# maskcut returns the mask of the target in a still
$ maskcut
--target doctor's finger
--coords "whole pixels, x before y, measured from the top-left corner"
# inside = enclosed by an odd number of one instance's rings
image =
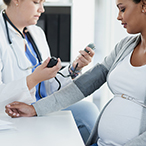
[[[90,54],[82,50],[80,52],[79,50],[80,56],[82,56],[88,60],[90,57],[90,60],[93,56],[93,54],[90,55]]]
[[[89,64],[90,62],[87,60],[83,58],[81,59],[79,59],[78,64],[79,67],[83,67]]]
[[[86,47],[86,49],[90,52],[88,54],[92,57],[93,57],[95,53],[94,50],[89,47]]]
[[[76,61],[80,61],[86,64],[87,61],[87,64],[91,62],[92,61],[92,57],[88,55],[83,55],[85,56],[80,55],[79,57],[78,55],[78,60]]]
[[[50,57],[48,57],[41,65],[42,68],[45,68],[48,64],[50,60]]]
[[[61,68],[62,67],[60,58],[58,58],[58,63],[53,67],[52,68],[53,71],[57,71],[58,72]]]
[[[93,51],[94,50],[89,47],[86,47],[86,49],[88,52],[85,51],[85,50],[81,50],[78,52],[82,51],[82,53],[80,54],[85,55],[86,53],[92,57],[94,56],[95,52]]]

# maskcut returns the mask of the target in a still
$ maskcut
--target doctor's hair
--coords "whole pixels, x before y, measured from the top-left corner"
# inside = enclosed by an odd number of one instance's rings
[[[6,4],[5,5],[9,6],[11,2],[11,0],[4,0],[2,1]]]

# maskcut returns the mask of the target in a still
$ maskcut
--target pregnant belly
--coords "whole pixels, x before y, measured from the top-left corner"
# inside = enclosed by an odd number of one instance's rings
[[[112,101],[104,111],[99,123],[99,127],[98,130],[100,139],[99,140],[99,146],[102,145],[118,146],[122,145],[135,137],[139,135],[140,121],[141,119],[142,107],[137,104],[127,100],[120,97],[114,97]]]

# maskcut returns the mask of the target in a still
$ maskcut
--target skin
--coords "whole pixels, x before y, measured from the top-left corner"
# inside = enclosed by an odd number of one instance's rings
[[[11,117],[15,118],[16,117],[21,117],[19,116],[24,117],[28,117],[37,116],[36,112],[33,106],[32,105],[28,105],[24,103],[15,101],[16,102],[14,102],[9,105],[7,105],[8,108],[6,108],[6,113],[8,113],[12,116]],[[13,108],[12,110],[9,110],[9,108]]]
[[[94,52],[91,48],[87,47],[86,48],[90,53],[85,52],[84,50],[80,50],[79,53],[80,53],[75,60],[72,65],[73,65],[74,69],[76,65],[78,62],[78,65],[77,70],[81,70],[84,66],[87,66],[92,60],[93,55],[94,57]]]
[[[30,90],[34,87],[39,83],[45,80],[51,79],[51,78],[55,77],[57,73],[61,68],[61,63],[59,62],[61,62],[59,58],[58,61],[57,65],[51,68],[48,68],[46,67],[50,60],[50,58],[49,58],[45,60],[43,64],[37,67],[33,73],[28,76],[27,75],[26,81],[27,79],[27,85],[29,90]]]
[[[127,32],[131,34],[135,34],[140,33],[141,35],[141,40],[139,44],[137,45],[132,54],[131,59],[131,64],[136,67],[141,66],[146,64],[146,26],[145,28],[146,20],[146,5],[142,2],[141,2],[137,4],[132,1],[134,0],[116,0],[116,4],[119,10],[118,16],[117,19],[121,21],[121,23],[127,31]]]
[[[45,11],[43,5],[44,1],[36,0],[12,0],[10,6],[9,5],[6,9],[6,14],[7,14],[9,18],[16,27],[22,32],[23,32],[24,27],[31,25],[32,25],[36,24],[39,18],[44,11]]]
[[[137,4],[136,5],[133,1],[132,3],[132,0],[117,0],[116,3],[119,10],[118,16],[117,19],[121,21],[121,23],[124,27],[125,29],[126,27],[127,32],[131,34],[135,34],[141,31],[140,28],[141,30],[141,23],[138,22],[141,22],[141,18],[140,16],[142,15],[141,10],[141,3]]]

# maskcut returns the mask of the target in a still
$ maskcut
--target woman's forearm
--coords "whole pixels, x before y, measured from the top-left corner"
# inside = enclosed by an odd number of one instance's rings
[[[72,81],[70,84],[66,86],[62,89],[49,96],[46,97],[38,101],[34,104],[33,105],[35,109],[38,116],[44,115],[48,113],[52,113],[53,112],[58,111],[67,107],[79,101],[84,98],[84,96],[80,90],[78,88]]]

